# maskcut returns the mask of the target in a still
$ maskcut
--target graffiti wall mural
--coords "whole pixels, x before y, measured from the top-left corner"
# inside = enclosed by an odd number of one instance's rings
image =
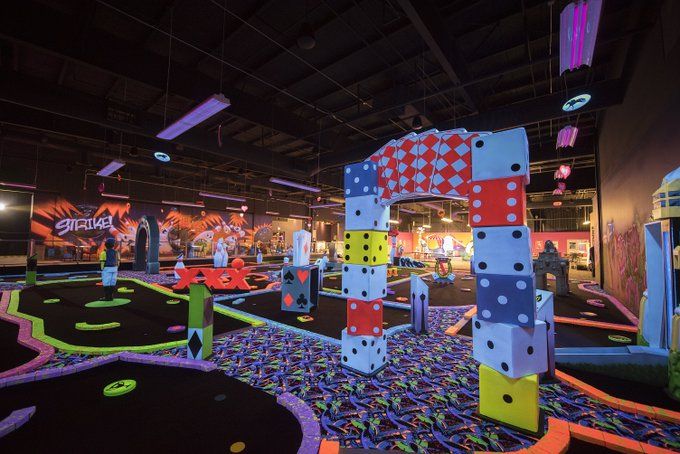
[[[88,251],[101,250],[103,241],[108,237],[115,237],[123,258],[134,254],[135,239],[138,220],[144,215],[154,216],[158,220],[160,235],[160,255],[165,257],[186,253],[192,256],[211,256],[218,239],[223,239],[230,254],[242,254],[249,253],[254,241],[267,241],[272,235],[270,218],[255,216],[249,213],[226,213],[193,208],[131,203],[124,201],[103,201],[99,204],[89,203],[78,204],[61,197],[53,198],[47,197],[36,200],[31,228],[32,239],[46,248],[79,248]],[[255,218],[259,224],[254,225]]]

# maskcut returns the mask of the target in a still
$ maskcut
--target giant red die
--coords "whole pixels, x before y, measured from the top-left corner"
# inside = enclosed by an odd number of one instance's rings
[[[383,304],[381,299],[377,299],[370,301],[364,301],[351,298],[347,300],[347,333],[351,335],[367,335],[378,336],[382,335],[383,311]]]
[[[470,183],[469,202],[469,223],[471,227],[524,225],[526,220],[526,194],[522,176],[496,179],[475,181]]]

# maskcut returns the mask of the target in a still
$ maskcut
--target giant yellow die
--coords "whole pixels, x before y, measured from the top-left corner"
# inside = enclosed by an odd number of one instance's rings
[[[352,231],[345,231],[344,240],[344,253],[345,263],[361,265],[381,265],[389,263],[388,242],[388,237],[387,232],[368,230],[356,230]]]
[[[538,375],[532,374],[517,379],[513,379],[502,374],[480,363],[479,372],[479,414],[508,425],[532,432],[539,432],[539,398]]]

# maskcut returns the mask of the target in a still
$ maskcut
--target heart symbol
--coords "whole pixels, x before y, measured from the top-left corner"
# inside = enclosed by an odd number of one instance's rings
[[[298,278],[299,279],[301,284],[304,284],[309,274],[309,271],[307,270],[297,270],[297,274]]]
[[[241,208],[242,211],[245,212],[248,210],[248,206],[246,205],[242,205]]]

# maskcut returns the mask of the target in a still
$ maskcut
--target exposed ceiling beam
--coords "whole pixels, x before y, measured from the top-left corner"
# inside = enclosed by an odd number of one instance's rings
[[[75,39],[73,28],[68,26],[73,22],[72,16],[57,10],[45,11],[45,6],[38,7],[29,1],[12,3],[0,16],[0,36],[10,41],[16,41],[78,63],[84,63],[119,77],[137,81],[161,90],[165,88],[167,76],[167,58],[149,51],[134,43],[97,29],[88,29],[88,35],[81,45],[74,45]],[[318,130],[318,126],[314,123],[292,114],[290,110],[282,108],[232,87],[225,87],[224,92],[232,104],[228,110],[229,114],[294,137],[313,137]],[[217,80],[191,68],[185,67],[174,61],[171,66],[170,92],[196,102],[201,101],[216,91],[220,85]],[[350,145],[351,141],[344,136],[333,132],[321,134],[321,148]],[[316,137],[308,141],[316,144]],[[106,51],[102,52],[102,45],[106,47]],[[32,27],[24,27],[27,22]]]
[[[445,24],[441,19],[441,15],[430,1],[419,1],[417,7],[412,0],[397,0],[399,4],[450,80],[456,86],[468,81],[471,77],[467,70],[463,56],[455,40],[449,33]],[[460,88],[460,93],[466,103],[473,111],[477,111],[477,104],[465,88]]]
[[[529,125],[541,121],[553,120],[573,116],[573,113],[562,111],[561,107],[566,100],[564,91],[512,104],[508,106],[470,116],[459,118],[455,122],[449,121],[433,125],[440,130],[459,128],[463,127],[470,131],[494,131]],[[595,83],[586,91],[592,95],[592,100],[577,112],[581,114],[598,111],[621,103],[625,90],[625,82],[619,79]],[[321,170],[365,159],[391,139],[397,139],[405,134],[400,133],[365,142],[361,145],[350,149],[341,150],[323,160]],[[578,93],[569,93],[573,95]]]
[[[162,128],[163,121],[161,117],[144,112],[133,112],[134,122],[124,123],[107,117],[108,103],[98,98],[79,93],[11,71],[0,71],[0,101],[97,125],[106,128],[149,138],[155,143],[155,147],[161,149],[167,147],[167,143],[155,138],[156,133]],[[237,159],[248,163],[248,167],[270,174],[274,173],[283,173],[300,178],[307,176],[295,161],[281,157],[277,153],[228,138],[223,138],[223,147],[219,148],[215,137],[196,130],[189,130],[174,142],[185,147],[217,154],[232,159]],[[10,110],[4,106],[0,118],[12,122]]]

